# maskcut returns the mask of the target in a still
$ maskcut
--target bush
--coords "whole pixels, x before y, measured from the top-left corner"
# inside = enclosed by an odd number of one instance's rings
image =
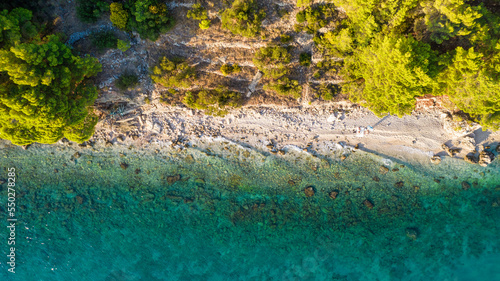
[[[154,67],[151,76],[152,80],[156,83],[158,83],[165,87],[170,88],[188,88],[192,86],[196,77],[195,69],[191,67],[182,59],[174,59],[170,60],[165,57],[163,57],[159,65]]]
[[[131,16],[128,23],[129,28],[138,32],[142,38],[146,38],[155,41],[159,36],[161,34],[165,33],[174,26],[174,21],[173,17],[170,17],[168,11],[166,4],[159,0],[135,0],[127,3],[127,8],[130,12]]]
[[[295,98],[300,98],[301,96],[302,90],[302,86],[300,86],[298,81],[296,80],[290,80],[289,78],[285,77],[280,79],[279,79],[264,86],[264,89],[273,91],[280,95],[289,96],[291,96]]]
[[[93,23],[97,21],[101,17],[103,13],[109,11],[109,5],[106,1],[98,0],[78,0],[78,5],[76,9],[77,16],[82,22],[89,23]]]
[[[34,142],[43,143],[53,143],[64,137],[72,141],[81,142],[87,140],[92,136],[97,118],[92,116],[90,108],[97,97],[97,88],[86,79],[101,71],[101,66],[95,58],[74,56],[68,46],[64,44],[58,36],[52,35],[44,37],[40,34],[31,38],[23,37],[22,27],[28,27],[32,17],[31,11],[19,8],[10,12],[5,11],[1,13],[3,24],[11,28],[7,31],[1,33],[0,68],[1,77],[0,96],[0,138],[9,140],[13,143],[19,145],[26,145]]]
[[[190,18],[200,21],[199,26],[202,29],[208,29],[210,26],[211,21],[208,18],[208,13],[206,9],[207,8],[202,7],[201,4],[194,4],[191,9],[187,12],[187,17]]]
[[[284,44],[287,43],[288,43],[293,40],[293,37],[289,35],[283,34],[281,35],[280,36],[280,42]]]
[[[218,116],[223,116],[227,114],[229,108],[240,107],[242,98],[241,94],[236,92],[230,91],[223,87],[218,87],[217,89],[211,90],[204,89],[196,93],[191,92],[187,92],[184,98],[184,103],[189,107],[195,109],[204,110],[206,114]]]
[[[260,48],[256,53],[253,59],[254,63],[259,70],[263,72],[266,77],[277,79],[288,73],[288,69],[284,66],[291,62],[291,56],[286,48],[278,46],[269,46]]]
[[[317,89],[318,96],[327,101],[333,99],[340,91],[340,87],[337,85],[320,84],[318,91]]]
[[[227,9],[223,12],[221,16],[222,28],[228,29],[230,31],[234,34],[237,34],[246,37],[252,37],[256,36],[259,31],[260,33],[260,26],[262,21],[266,14],[263,10],[259,11],[256,3],[254,0],[235,0],[232,5],[232,7]]]
[[[111,11],[110,19],[113,24],[114,25],[120,29],[125,29],[127,28],[127,24],[129,17],[129,12],[124,9],[122,4],[120,3],[114,2],[110,4],[110,13]]]
[[[299,23],[296,27],[297,30],[303,30],[308,33],[313,34],[321,28],[326,26],[333,18],[337,17],[338,13],[335,6],[332,4],[325,4],[314,7],[310,6],[296,14],[296,18]]]
[[[101,32],[96,32],[91,34],[90,38],[92,42],[93,46],[97,47],[100,51],[101,50],[112,48],[116,48],[117,46],[117,39],[114,33],[110,31],[103,31]]]
[[[233,65],[225,64],[221,66],[220,70],[224,76],[225,76],[229,75],[233,73],[237,73],[241,71],[240,65],[236,64]]]
[[[126,52],[131,47],[130,42],[120,40],[119,38],[117,41],[117,48],[121,50],[122,52]]]
[[[311,2],[311,0],[297,0],[297,7],[300,7],[309,5]]]
[[[308,53],[301,53],[299,59],[299,61],[300,65],[304,66],[309,67],[311,63],[312,55]]]
[[[117,80],[115,84],[117,88],[123,91],[135,86],[139,84],[139,80],[137,75],[132,73],[127,73],[129,72],[122,74]]]

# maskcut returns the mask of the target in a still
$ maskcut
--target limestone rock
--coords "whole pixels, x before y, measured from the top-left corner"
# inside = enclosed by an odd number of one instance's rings
[[[483,166],[484,167],[488,166],[492,161],[493,161],[494,157],[493,153],[486,151],[482,151],[479,156],[479,165]]]
[[[431,160],[431,163],[436,165],[441,163],[441,157],[438,155],[433,155],[435,156],[431,157],[430,162]]]
[[[307,197],[311,197],[315,195],[315,192],[314,187],[311,186],[307,186],[304,190],[304,192],[306,196]]]
[[[337,190],[333,190],[335,191],[331,191],[329,194],[329,197],[332,199],[336,199],[339,193],[339,191]]]

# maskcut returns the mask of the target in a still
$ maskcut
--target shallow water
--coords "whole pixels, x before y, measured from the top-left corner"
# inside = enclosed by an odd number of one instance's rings
[[[161,147],[146,150],[123,147],[90,149],[73,146],[34,146],[27,150],[8,146],[0,151],[1,178],[6,178],[6,168],[15,166],[17,182],[16,274],[7,273],[7,231],[0,232],[3,257],[0,263],[0,280],[319,280],[500,280],[500,225],[500,168],[497,160],[487,168],[469,165],[453,159],[446,159],[438,166],[403,162],[358,151],[354,153],[343,149],[319,157],[290,148],[285,156],[275,155],[226,142],[213,141],[211,146],[201,144],[178,151]],[[6,217],[7,190],[4,183],[1,193],[0,216]],[[303,189],[313,186],[314,196],[307,197]],[[338,191],[336,200],[329,197],[331,191]],[[381,173],[380,166],[390,168],[386,174]],[[349,156],[342,161],[338,158],[342,153]]]

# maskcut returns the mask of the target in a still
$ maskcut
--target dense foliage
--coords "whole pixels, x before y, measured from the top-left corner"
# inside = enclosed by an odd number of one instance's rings
[[[162,85],[167,88],[190,88],[194,82],[196,77],[196,73],[194,68],[190,66],[182,59],[177,58],[170,60],[163,56],[159,65],[154,67],[152,71],[151,77],[154,82]]]
[[[90,38],[93,46],[97,47],[99,50],[103,50],[117,47],[117,38],[113,32],[109,31],[101,31],[99,32],[91,33]]]
[[[191,9],[187,12],[187,17],[195,20],[199,20],[200,21],[199,25],[200,29],[208,29],[210,26],[211,22],[208,17],[208,13],[206,9],[207,8],[202,7],[201,4],[194,4]]]
[[[295,25],[295,30],[298,31],[303,30],[311,34],[313,34],[321,28],[324,27],[336,17],[338,13],[335,8],[334,4],[322,4],[324,5],[309,6],[305,9],[297,13],[296,19],[299,24]]]
[[[287,77],[290,71],[288,66],[291,61],[291,55],[286,47],[279,46],[269,46],[260,48],[256,53],[253,61],[255,65],[260,71],[264,73],[264,77],[269,78],[270,82],[264,86],[264,89],[273,91],[278,94],[290,96],[297,98],[301,96],[302,89],[297,80],[292,80]]]
[[[233,73],[237,73],[241,71],[241,67],[237,64],[229,65],[231,64],[223,64],[220,69],[221,73],[225,76],[229,75]]]
[[[132,0],[126,2],[123,4],[117,2],[110,4],[110,10],[111,12],[110,19],[114,25],[121,29],[137,31],[141,37],[149,39],[154,41],[158,38],[160,34],[166,33],[169,29],[173,27],[174,23],[173,17],[169,15],[166,4],[159,0]]]
[[[125,72],[118,78],[115,84],[117,87],[117,88],[121,90],[125,90],[131,87],[133,87],[139,84],[139,79],[137,75],[133,73]]]
[[[237,107],[241,105],[241,94],[236,92],[230,91],[223,87],[219,87],[212,90],[204,89],[200,91],[196,92],[187,92],[184,98],[184,103],[189,107],[195,109],[204,110],[206,114],[218,116],[223,116],[228,113],[228,109]]]
[[[83,22],[88,23],[93,23],[97,21],[101,17],[103,13],[109,11],[109,5],[106,1],[98,0],[78,0],[78,2],[76,10],[78,18]]]
[[[345,10],[344,20],[339,25],[323,34],[317,34],[314,40],[321,52],[332,61],[339,56],[344,58],[342,73],[345,81],[342,89],[354,101],[365,105],[379,115],[390,113],[401,115],[410,113],[414,108],[416,97],[428,94],[449,96],[458,108],[468,114],[486,128],[498,128],[500,124],[499,58],[500,54],[500,17],[490,11],[496,5],[490,1],[441,0],[432,1],[410,0],[399,1],[379,0],[334,0],[335,5]],[[299,21],[308,16],[296,15]]]
[[[95,58],[74,56],[70,48],[63,44],[58,36],[52,35],[40,38],[30,22],[32,15],[29,10],[18,8],[10,12],[2,11],[0,18],[3,27],[0,38],[0,138],[11,140],[14,144],[23,145],[35,142],[44,143],[53,143],[63,137],[73,141],[81,142],[89,138],[92,134],[97,118],[89,113],[89,107],[97,97],[97,89],[85,80],[101,71],[101,66]]]
[[[260,31],[262,19],[267,15],[263,10],[259,10],[255,1],[256,0],[235,0],[230,8],[226,9],[221,16],[222,27],[229,30],[234,34],[237,34],[246,37],[253,37],[257,35]]]

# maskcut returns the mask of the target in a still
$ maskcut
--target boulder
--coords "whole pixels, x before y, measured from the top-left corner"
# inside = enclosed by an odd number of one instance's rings
[[[433,156],[432,156],[430,160],[432,164],[435,164],[436,165],[441,163],[441,157],[439,155],[435,155]]]
[[[315,195],[315,192],[314,187],[311,186],[307,186],[304,190],[304,192],[306,196],[307,197],[311,197]]]
[[[388,173],[389,172],[389,168],[388,168],[384,166],[380,166],[379,170],[380,174],[384,175]]]
[[[484,167],[488,166],[492,161],[493,161],[494,157],[493,153],[486,151],[482,150],[484,151],[480,152],[478,164]]]
[[[336,199],[339,193],[339,191],[337,190],[333,190],[335,191],[331,191],[329,194],[329,197],[332,199]]]

